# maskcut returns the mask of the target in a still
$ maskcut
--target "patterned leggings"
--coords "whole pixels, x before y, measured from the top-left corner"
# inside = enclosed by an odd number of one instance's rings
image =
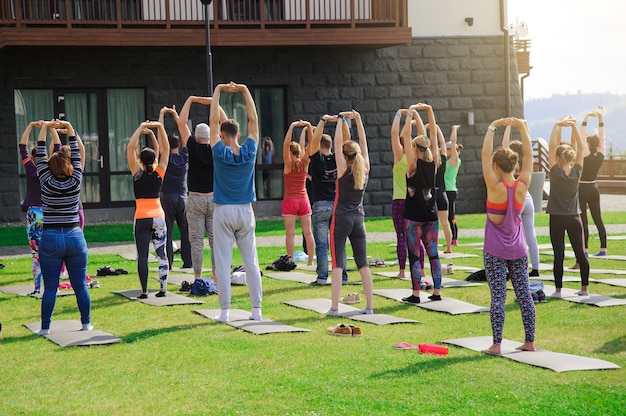
[[[166,239],[167,233],[164,216],[154,218],[135,219],[134,231],[138,257],[137,264],[138,273],[143,293],[148,293],[148,265],[149,247],[150,241],[152,241],[158,258],[160,290],[166,292],[169,263],[166,252]]]
[[[32,273],[35,290],[40,290],[42,276],[38,250],[39,249],[39,245],[43,231],[43,212],[41,207],[37,206],[29,206],[27,212],[27,220],[26,229],[32,256]]]
[[[507,270],[514,289],[515,295],[519,302],[525,334],[525,342],[534,342],[535,334],[535,308],[530,291],[528,272],[528,260],[527,256],[516,260],[506,260],[484,253],[484,263],[487,281],[489,285],[491,294],[491,302],[490,313],[494,344],[501,344],[505,317],[506,288]]]
[[[441,264],[438,255],[438,221],[424,222],[419,222],[406,220],[406,235],[409,253],[411,272],[412,289],[416,291],[420,290],[421,278],[421,270],[424,260],[423,254],[421,260],[419,258],[419,253],[422,243],[427,255],[428,255],[435,289],[440,289],[442,280],[441,269]]]
[[[397,240],[396,251],[400,270],[404,270],[405,268],[407,256],[406,228],[404,214],[405,199],[396,199],[392,201],[392,217]]]

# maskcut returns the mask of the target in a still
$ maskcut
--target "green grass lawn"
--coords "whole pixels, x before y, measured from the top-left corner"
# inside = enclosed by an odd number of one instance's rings
[[[2,384],[0,391],[1,414],[81,414],[132,415],[136,414],[263,415],[622,415],[626,406],[626,377],[623,370],[556,372],[451,346],[448,356],[421,355],[414,350],[400,351],[391,347],[399,342],[434,343],[451,338],[491,335],[489,313],[454,315],[429,311],[376,296],[375,311],[418,320],[420,324],[375,325],[326,316],[284,305],[284,301],[319,297],[330,298],[330,288],[264,278],[263,316],[283,323],[305,328],[312,332],[254,335],[213,321],[193,312],[197,309],[219,309],[217,296],[202,298],[205,304],[164,307],[153,307],[118,296],[112,291],[140,288],[134,263],[115,255],[90,255],[88,271],[94,277],[98,268],[108,265],[130,271],[128,275],[97,277],[102,288],[91,290],[93,326],[121,338],[122,343],[105,346],[63,348],[32,333],[21,325],[39,320],[40,300],[0,293],[0,319],[3,325],[0,347]],[[626,307],[620,306],[603,308],[550,299],[537,307],[536,346],[553,351],[598,358],[626,367]],[[4,258],[5,269],[0,270],[0,286],[30,283],[30,258]],[[507,300],[504,338],[522,342],[524,336],[519,309],[511,294]],[[490,292],[486,286],[442,290],[442,295],[488,307]],[[326,335],[326,328],[345,321],[360,325],[364,337],[353,339]],[[79,319],[74,296],[59,297],[52,320]],[[94,233],[116,239],[133,230],[116,226],[87,226],[86,233],[89,242]],[[369,243],[368,255],[394,261],[396,249],[387,243]],[[590,292],[626,299],[626,288],[591,282]],[[247,287],[233,287],[232,308],[251,310]],[[455,265],[483,266],[480,252],[467,245],[456,250],[480,256],[453,260]],[[259,257],[263,268],[284,252],[284,247],[259,247]],[[408,288],[410,283],[375,275],[374,288]],[[260,222],[258,235],[283,235],[282,222]],[[367,219],[368,231],[393,231],[390,219]],[[460,216],[459,223],[466,228],[484,226],[484,215]],[[625,262],[591,258],[592,268],[626,268]],[[610,253],[625,253],[626,241],[610,240]],[[537,226],[547,226],[547,216],[538,213]],[[363,292],[359,286],[348,286],[342,293]],[[463,279],[468,273],[456,271],[452,278]],[[605,222],[620,221],[606,212]],[[359,280],[358,272],[350,271],[350,280]],[[159,283],[151,278],[150,289],[156,289]],[[539,244],[549,243],[548,237],[539,237]],[[592,275],[597,279],[615,277],[611,275]],[[551,263],[551,257],[542,255],[542,262]],[[207,250],[205,266],[211,266]],[[578,288],[578,284],[566,283],[567,287]],[[598,247],[594,239],[590,251]],[[234,263],[240,261],[236,249]]]

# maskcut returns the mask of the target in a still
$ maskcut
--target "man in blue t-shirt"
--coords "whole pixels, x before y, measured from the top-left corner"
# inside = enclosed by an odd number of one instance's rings
[[[215,273],[218,283],[221,314],[215,319],[222,322],[228,322],[231,298],[231,265],[233,243],[237,243],[246,273],[246,281],[249,289],[252,308],[251,320],[262,320],[261,308],[262,296],[261,278],[257,253],[255,233],[256,222],[252,204],[256,200],[255,187],[255,168],[259,138],[258,117],[252,96],[246,85],[231,82],[227,84],[221,84],[216,87],[213,96],[215,105],[211,105],[210,118],[210,138],[214,167],[214,200],[213,223],[214,231]],[[238,121],[231,119],[220,122],[220,109],[219,102],[221,92],[244,94],[248,122],[247,127],[248,137],[241,146],[238,141],[240,134]]]

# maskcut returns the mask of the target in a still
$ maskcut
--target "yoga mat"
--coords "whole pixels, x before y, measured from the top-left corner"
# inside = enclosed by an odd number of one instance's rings
[[[5,286],[0,287],[0,292],[19,295],[23,296],[27,296],[35,290],[32,284],[29,285],[25,285]],[[57,297],[64,296],[75,295],[73,289],[59,289],[57,292]],[[40,293],[30,296],[36,298],[41,299],[43,295],[43,288]]]
[[[168,292],[167,292],[166,296],[159,298],[155,297],[157,290],[149,290],[148,298],[144,299],[136,299],[141,294],[141,290],[137,289],[138,290],[129,290],[115,291],[113,292],[124,297],[150,305],[157,306],[168,306],[184,304],[201,304],[206,303],[200,300]]]
[[[384,314],[379,314],[375,313],[370,315],[360,313],[358,309],[345,304],[339,303],[339,317],[342,317],[362,322],[367,322],[380,325],[400,323],[421,323],[415,320],[396,317]],[[297,300],[284,302],[285,304],[303,309],[311,310],[325,315],[331,306],[331,299],[315,298],[311,299]]]
[[[529,277],[530,280],[549,281],[554,281],[554,276],[550,274],[551,275],[547,275],[533,276]],[[581,280],[579,276],[574,276],[564,275],[563,278],[563,282],[580,282]],[[592,281],[592,279],[589,280]]]
[[[170,273],[183,274],[190,274],[193,276],[194,273],[193,268],[182,268],[174,266],[169,271]],[[209,268],[202,268],[201,272],[204,273],[211,273],[213,269]],[[160,271],[158,267],[152,267],[148,270],[153,272],[157,272]],[[205,277],[209,277],[207,276],[202,276]]]
[[[475,254],[465,253],[456,252],[450,253],[444,253],[442,249],[439,252],[439,258],[442,259],[466,258],[474,257],[478,257],[479,256]]]
[[[193,274],[169,274],[168,276],[167,283],[180,286],[184,280],[192,284],[194,280],[194,278]],[[156,275],[154,275],[150,277],[155,280],[159,281],[159,277]]]
[[[626,287],[626,278],[609,278],[607,279],[590,279],[590,281],[592,281],[596,283],[602,283],[614,286]]]
[[[125,251],[121,253],[118,253],[119,256],[128,260],[131,260],[136,261],[137,259],[137,254],[136,250],[131,250],[129,251]],[[149,253],[148,258],[148,262],[158,262],[158,258],[154,255]]]
[[[256,321],[249,319],[251,312],[239,309],[230,309],[230,320],[224,324],[226,324],[245,331],[260,335],[271,333],[290,332],[312,332],[308,329],[306,329],[292,326],[273,321],[265,317],[263,317],[262,321]],[[194,312],[214,320],[221,313],[221,309],[205,309],[201,310],[194,310]]]
[[[314,284],[316,281],[316,275],[309,274],[295,271],[290,271],[288,272],[265,272],[264,276],[279,280],[291,281],[308,284]],[[359,281],[348,281],[342,285],[360,285],[363,283]],[[331,277],[329,276],[326,283],[330,288],[331,281]]]
[[[271,278],[279,280],[284,280],[297,282],[302,283],[309,284],[315,281],[317,276],[312,274],[295,271],[290,271],[288,272],[265,272],[264,275]],[[330,284],[330,277],[329,275],[328,283]]]
[[[596,256],[591,255],[587,258],[592,259],[615,260],[626,260],[626,255],[616,255]],[[566,258],[575,258],[575,253],[572,251],[566,250],[564,254]],[[543,251],[539,253],[541,254],[553,256],[555,254],[551,251]]]
[[[521,351],[515,350],[523,343],[503,339],[501,346],[502,352],[501,357],[510,359],[519,362],[550,369],[556,372],[561,372],[583,370],[620,369],[618,365],[607,361],[591,358],[568,354],[553,352],[541,349],[533,352]],[[478,336],[480,337],[460,338],[440,341],[444,343],[458,346],[479,352],[488,348],[493,342],[491,336]]]
[[[379,289],[374,290],[374,294],[396,300],[407,304],[434,311],[445,312],[453,315],[471,313],[488,312],[490,308],[477,306],[466,302],[447,297],[442,295],[442,301],[432,301],[428,298],[428,294],[420,292],[420,304],[413,304],[402,301],[402,298],[410,296],[412,293],[412,289]]]
[[[121,339],[106,332],[100,331],[95,329],[91,331],[82,331],[82,324],[77,320],[61,320],[57,321],[53,320],[50,327],[50,334],[42,336],[63,347],[97,345],[119,343]],[[33,322],[23,325],[34,333],[41,329],[41,322]]]
[[[562,298],[555,298],[551,296],[555,290],[555,286],[544,285],[544,292],[550,300],[560,299],[576,303],[584,304],[588,304],[600,307],[611,306],[626,305],[626,299],[619,299],[606,296],[593,294],[591,293],[587,296],[580,296],[575,293],[578,290],[566,288],[562,288]]]
[[[483,283],[469,282],[464,280],[450,279],[452,278],[442,277],[442,288],[464,287],[475,286],[483,286]],[[396,278],[397,272],[392,272],[376,271],[372,274],[398,279],[397,280],[409,281],[412,279],[408,276],[402,279]],[[429,279],[428,282],[432,283],[432,279]]]

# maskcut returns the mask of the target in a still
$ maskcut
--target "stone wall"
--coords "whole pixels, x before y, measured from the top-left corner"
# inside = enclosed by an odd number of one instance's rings
[[[452,124],[461,124],[458,141],[465,146],[460,156],[463,161],[458,179],[459,193],[457,213],[484,212],[485,190],[481,175],[480,150],[486,127],[492,120],[506,115],[503,46],[502,37],[414,39],[412,44],[376,49],[348,47],[336,48],[212,48],[214,84],[232,80],[252,86],[285,86],[287,91],[287,120],[307,119],[317,123],[320,116],[354,108],[361,113],[367,134],[372,168],[365,199],[367,216],[391,216],[391,174],[393,159],[389,142],[390,127],[396,109],[420,102],[433,105],[438,123],[447,137]],[[0,223],[21,222],[23,218],[19,205],[17,164],[18,160],[14,120],[13,89],[18,88],[105,88],[142,87],[146,89],[147,117],[155,119],[162,106],[176,104],[179,109],[189,95],[207,95],[205,48],[181,48],[176,49],[160,48],[148,49],[54,50],[34,48],[13,48],[0,50],[0,143]],[[523,110],[514,59],[512,51],[511,101],[514,116],[521,117]],[[263,216],[280,216],[279,204],[259,202],[256,206]],[[194,124],[206,120],[206,111],[194,105],[191,116]],[[43,53],[53,57],[57,65],[40,65]],[[467,126],[467,111],[474,111],[475,126]],[[98,221],[88,213],[90,221]]]

